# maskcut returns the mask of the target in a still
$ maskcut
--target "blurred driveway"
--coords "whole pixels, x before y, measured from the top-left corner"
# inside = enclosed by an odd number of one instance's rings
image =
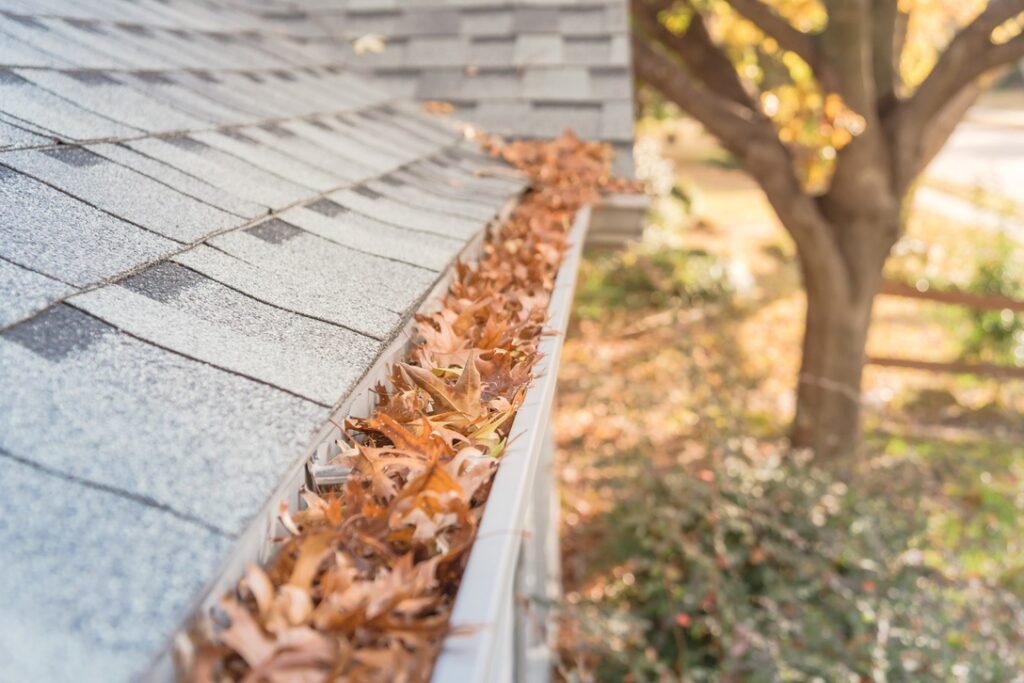
[[[927,170],[925,181],[915,196],[916,206],[945,215],[954,220],[973,223],[1000,230],[1024,240],[1024,110],[1018,110],[979,106],[972,110],[950,139],[947,145]],[[1005,211],[981,207],[969,198],[973,191],[1010,200]]]

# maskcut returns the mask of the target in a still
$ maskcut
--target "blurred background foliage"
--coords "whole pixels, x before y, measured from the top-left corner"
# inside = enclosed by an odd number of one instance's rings
[[[810,67],[795,53],[782,49],[777,42],[737,12],[724,0],[694,0],[692,4],[678,3],[661,14],[661,22],[676,35],[685,33],[695,8],[707,19],[709,29],[718,43],[724,45],[740,76],[759,91],[761,109],[777,126],[780,139],[790,145],[806,189],[819,193],[827,188],[837,153],[864,130],[865,118],[845,105],[841,95],[825,92],[815,79]],[[907,16],[907,29],[899,66],[903,90],[898,94],[907,96],[923,81],[956,31],[976,17],[986,7],[986,0],[900,0],[899,9]],[[821,31],[827,24],[827,14],[820,0],[769,0],[768,4],[803,32],[814,33]],[[652,92],[645,92],[640,99],[645,115],[674,116],[679,113]]]
[[[643,241],[621,252],[589,252],[582,267],[573,326],[563,355],[557,427],[562,494],[565,589],[562,614],[560,677],[567,681],[1006,682],[1024,681],[1024,382],[868,367],[865,386],[866,436],[858,458],[840,470],[819,466],[808,455],[787,450],[784,431],[792,414],[791,382],[798,366],[803,300],[791,242],[785,237],[759,189],[696,126],[671,111],[651,109],[640,125],[636,154],[642,179],[655,197]],[[1024,252],[1012,234],[917,207],[887,269],[887,277],[920,287],[953,287],[976,293],[1024,297]],[[1021,316],[885,297],[879,301],[869,352],[1019,363]],[[1020,201],[987,187],[942,189],[1012,222],[1020,217]]]

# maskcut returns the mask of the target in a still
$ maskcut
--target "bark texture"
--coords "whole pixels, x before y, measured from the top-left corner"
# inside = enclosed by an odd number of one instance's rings
[[[696,5],[672,0],[631,0],[636,28],[633,41],[634,65],[638,79],[653,87],[704,124],[756,179],[796,244],[808,302],[801,371],[797,384],[797,410],[791,434],[793,446],[812,448],[822,456],[838,457],[855,451],[860,431],[861,382],[874,299],[881,285],[883,265],[902,230],[903,205],[916,177],[941,148],[959,120],[1000,69],[1024,56],[1024,33],[997,45],[991,31],[1024,12],[1024,0],[991,0],[984,11],[954,36],[929,77],[912,93],[900,79],[899,60],[906,36],[907,18],[896,0],[823,0],[828,13],[828,26],[819,35],[801,32],[765,0],[728,0],[735,10],[809,65],[824,91],[841,94],[845,103],[865,119],[866,129],[838,154],[830,187],[818,197],[805,193],[795,169],[793,151],[780,141],[774,125],[759,108],[756,87],[742,79],[721,46],[715,43],[706,17]],[[692,17],[685,33],[674,33],[662,22],[663,13],[688,7]]]

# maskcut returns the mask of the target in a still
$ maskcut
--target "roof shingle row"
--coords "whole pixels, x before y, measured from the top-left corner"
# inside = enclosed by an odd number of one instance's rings
[[[291,50],[288,39],[243,35],[217,40],[204,28],[228,29],[234,16],[272,36],[294,28],[222,5],[187,1],[124,3],[124,18],[161,23],[174,30],[116,26],[107,2],[18,2],[13,15],[0,15],[0,386],[0,544],[5,548],[0,568],[0,651],[7,680],[124,681],[140,673],[162,648],[282,477],[306,452],[313,434],[374,362],[451,262],[521,187],[520,180],[478,175],[491,161],[473,150],[457,130],[338,66],[309,66],[344,46]]]

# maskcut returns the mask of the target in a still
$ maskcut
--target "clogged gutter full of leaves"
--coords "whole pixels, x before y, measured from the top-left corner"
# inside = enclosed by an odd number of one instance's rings
[[[335,490],[305,493],[305,510],[291,512],[283,508],[280,519],[289,534],[266,567],[249,566],[235,591],[221,602],[221,627],[210,627],[191,666],[194,681],[420,681],[428,679],[448,626],[457,588],[511,424],[530,384],[547,315],[547,307],[576,210],[599,199],[600,193],[624,187],[609,175],[610,150],[604,145],[582,142],[569,133],[549,142],[480,141],[491,154],[502,158],[530,177],[531,186],[507,220],[489,231],[477,266],[460,264],[438,311],[416,319],[416,337],[404,361],[391,369],[389,385],[377,387],[379,403],[371,416],[346,421],[347,440],[337,462],[353,469],[346,483]]]

